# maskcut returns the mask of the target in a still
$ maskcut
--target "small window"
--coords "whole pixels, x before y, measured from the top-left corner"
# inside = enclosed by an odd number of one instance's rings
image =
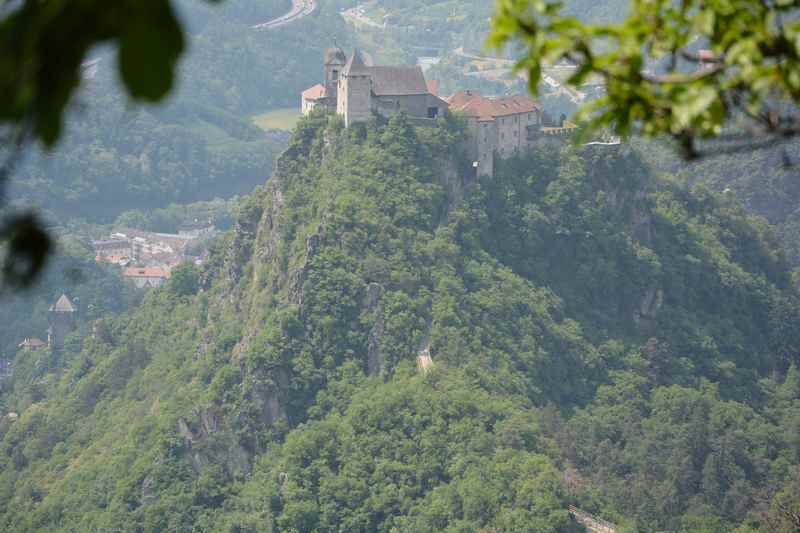
[[[332,79],[333,81],[337,81],[339,76],[337,75],[339,74],[338,70],[334,69],[333,71],[332,69]]]
[[[518,123],[518,120],[519,118],[516,114],[514,117],[514,123]]]
[[[429,107],[427,111],[427,117],[433,119],[438,117],[438,107]]]

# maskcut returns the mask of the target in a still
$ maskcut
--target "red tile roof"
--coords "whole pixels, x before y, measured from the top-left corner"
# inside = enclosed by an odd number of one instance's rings
[[[464,113],[469,116],[477,117],[480,121],[490,121],[497,117],[507,116],[522,113],[526,113],[541,110],[540,106],[530,97],[526,95],[514,95],[491,98],[485,97],[474,91],[459,91],[447,99],[451,110]]]
[[[428,92],[434,96],[438,96],[439,83],[438,80],[426,80],[426,84]]]
[[[129,267],[124,269],[123,276],[133,278],[140,278],[144,277],[151,278],[170,278],[170,272],[164,268],[158,267]]]
[[[18,345],[19,348],[30,348],[34,349],[41,348],[47,346],[45,342],[40,339],[36,337],[31,338],[26,338],[23,342]]]
[[[320,84],[314,86],[302,92],[302,98],[305,100],[315,100],[326,97],[326,87]]]

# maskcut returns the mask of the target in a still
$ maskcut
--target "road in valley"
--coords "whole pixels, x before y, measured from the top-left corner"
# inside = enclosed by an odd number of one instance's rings
[[[252,29],[262,30],[263,29],[270,29],[288,24],[311,14],[316,8],[316,0],[292,0],[292,7],[289,12],[270,20],[256,24],[251,26]]]

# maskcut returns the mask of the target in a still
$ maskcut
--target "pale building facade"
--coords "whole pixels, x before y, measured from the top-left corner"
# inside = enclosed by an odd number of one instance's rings
[[[485,97],[474,91],[460,91],[447,98],[451,111],[463,115],[467,121],[467,126],[471,139],[470,153],[477,165],[477,173],[481,175],[493,175],[495,155],[504,158],[531,148],[545,127],[548,120],[540,105],[528,95],[516,95],[496,97]]]

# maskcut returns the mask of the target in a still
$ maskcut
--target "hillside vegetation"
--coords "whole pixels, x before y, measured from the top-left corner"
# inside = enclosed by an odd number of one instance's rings
[[[654,179],[635,151],[543,143],[531,155],[502,164],[493,179],[475,181],[460,155],[461,125],[449,118],[432,128],[412,128],[403,116],[344,129],[339,121],[314,116],[300,120],[271,180],[241,203],[235,228],[216,248],[203,271],[187,268],[129,313],[98,322],[50,367],[36,365],[14,377],[2,395],[6,406],[20,417],[0,422],[0,528],[5,530],[434,531],[581,531],[566,509],[574,503],[621,525],[621,531],[792,531],[781,507],[800,498],[800,375],[797,370],[799,302],[771,228],[732,199]],[[430,353],[433,365],[421,372],[414,362],[419,353]]]

